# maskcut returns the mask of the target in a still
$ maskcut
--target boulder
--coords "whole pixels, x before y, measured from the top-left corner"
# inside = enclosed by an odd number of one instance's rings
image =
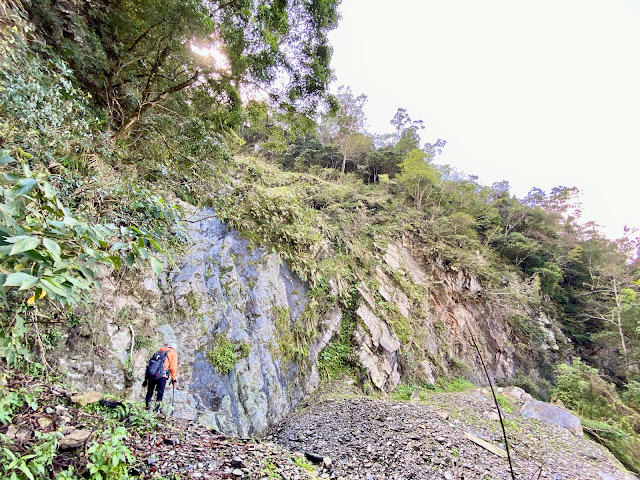
[[[83,446],[84,444],[92,434],[94,432],[91,430],[75,430],[70,433],[61,439],[59,443],[59,449],[62,451],[71,450]]]
[[[567,411],[555,405],[533,399],[529,399],[521,406],[521,413],[526,416],[532,418],[554,425],[566,428],[572,433],[577,436],[583,436],[583,431],[580,419]]]
[[[504,388],[502,394],[506,397],[514,401],[518,402],[525,401],[525,397],[526,393],[522,388],[515,386],[509,386]]]
[[[75,403],[79,404],[83,406],[93,403],[98,402],[102,397],[102,393],[97,391],[91,391],[80,394],[76,394],[71,396],[71,400]]]

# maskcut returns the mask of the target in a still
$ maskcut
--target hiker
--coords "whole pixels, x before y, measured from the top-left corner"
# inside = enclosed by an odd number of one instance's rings
[[[177,347],[175,343],[168,343],[153,355],[148,365],[145,375],[145,379],[142,385],[147,387],[147,391],[145,400],[147,409],[148,409],[155,389],[157,393],[155,411],[158,412],[160,408],[169,374],[171,377],[171,384],[175,386],[177,375],[177,368],[178,356],[176,351]],[[163,362],[160,366],[159,362]]]

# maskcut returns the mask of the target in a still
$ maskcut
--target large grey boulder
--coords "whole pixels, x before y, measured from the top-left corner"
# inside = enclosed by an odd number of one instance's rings
[[[558,406],[547,403],[530,398],[525,401],[521,408],[521,413],[526,416],[532,418],[558,426],[566,428],[572,433],[577,436],[583,436],[583,429],[579,418]]]

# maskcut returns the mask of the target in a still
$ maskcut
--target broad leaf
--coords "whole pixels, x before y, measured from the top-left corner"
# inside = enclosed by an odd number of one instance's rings
[[[111,251],[114,252],[123,248],[127,246],[129,244],[122,242],[117,242],[119,243],[115,243],[112,248]]]
[[[17,272],[7,275],[7,276],[3,286],[8,287],[12,286],[13,287],[17,287],[22,286],[25,281],[29,282],[30,281],[35,281],[33,284],[37,283],[38,278],[31,275],[27,273],[21,272]]]
[[[45,278],[40,281],[44,289],[62,297],[67,297],[67,291],[63,287],[59,285],[49,278]]]
[[[53,254],[54,258],[58,259],[60,258],[61,250],[60,246],[54,241],[48,238],[44,238],[43,240],[43,244],[46,249]]]
[[[132,266],[134,265],[135,259],[133,254],[131,253],[127,255],[127,256],[125,259],[126,264],[131,267]]]
[[[16,242],[9,242],[14,244],[11,250],[10,255],[14,255],[18,253],[34,249],[40,244],[41,240],[37,237],[27,236],[23,236],[23,238]],[[10,238],[16,238],[15,236]],[[8,238],[7,241],[11,241]]]
[[[23,178],[17,182],[16,186],[13,187],[12,191],[17,195],[26,195],[30,193],[34,188],[37,184],[36,180],[32,178]]]
[[[158,277],[162,274],[163,266],[162,262],[155,257],[151,256],[150,259],[151,264],[152,268]]]

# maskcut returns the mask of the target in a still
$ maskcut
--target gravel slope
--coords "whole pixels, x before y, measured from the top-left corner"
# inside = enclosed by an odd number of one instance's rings
[[[495,446],[503,447],[499,422],[490,417],[493,404],[482,390],[470,390],[465,392],[444,394],[431,394],[422,402],[396,402],[366,398],[317,397],[272,428],[267,438],[293,451],[311,452],[330,459],[330,467],[322,470],[324,478],[364,479],[511,479],[507,461],[466,438],[465,434],[471,433]],[[513,412],[505,415],[515,474],[518,479],[571,479],[620,480],[633,478],[606,449],[585,438],[576,437],[567,430],[524,417],[514,408]]]

